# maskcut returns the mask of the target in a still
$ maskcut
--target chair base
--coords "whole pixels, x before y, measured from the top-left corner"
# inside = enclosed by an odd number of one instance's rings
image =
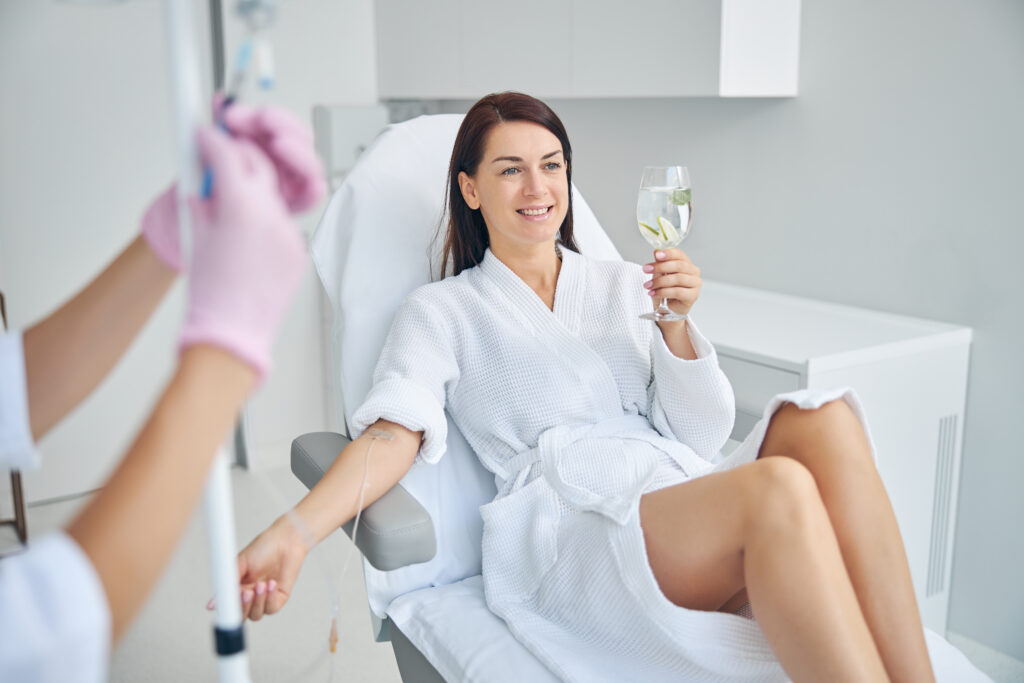
[[[444,683],[444,679],[424,656],[408,639],[392,621],[389,625],[392,645],[403,683]]]

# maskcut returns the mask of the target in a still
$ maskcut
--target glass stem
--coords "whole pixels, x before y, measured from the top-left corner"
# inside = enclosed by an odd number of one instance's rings
[[[668,306],[668,301],[667,297],[663,297],[660,304],[658,308],[658,312],[663,315],[670,315],[674,313]]]

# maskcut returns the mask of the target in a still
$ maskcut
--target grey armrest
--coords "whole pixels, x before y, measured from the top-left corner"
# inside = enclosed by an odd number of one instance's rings
[[[383,571],[387,571],[432,559],[436,552],[436,541],[432,521],[426,510],[400,485],[396,485],[362,512],[356,545],[373,567]],[[319,481],[341,451],[350,442],[348,438],[334,432],[316,432],[302,435],[293,440],[291,451],[291,470],[310,489]],[[351,538],[352,532],[352,521],[342,527]]]

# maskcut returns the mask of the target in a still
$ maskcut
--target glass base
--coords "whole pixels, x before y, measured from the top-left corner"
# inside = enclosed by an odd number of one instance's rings
[[[648,313],[641,314],[638,318],[660,322],[670,322],[683,321],[688,319],[688,316],[675,313],[670,310],[667,313],[660,310],[656,310]]]

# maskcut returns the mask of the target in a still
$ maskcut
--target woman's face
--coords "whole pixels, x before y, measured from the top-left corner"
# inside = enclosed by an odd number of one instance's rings
[[[541,125],[527,122],[505,122],[492,128],[485,145],[484,153],[475,175],[471,177],[462,171],[458,176],[463,198],[471,209],[480,209],[487,226],[491,247],[520,249],[524,247],[553,241],[567,213],[569,192],[565,163],[561,144],[557,137]]]

